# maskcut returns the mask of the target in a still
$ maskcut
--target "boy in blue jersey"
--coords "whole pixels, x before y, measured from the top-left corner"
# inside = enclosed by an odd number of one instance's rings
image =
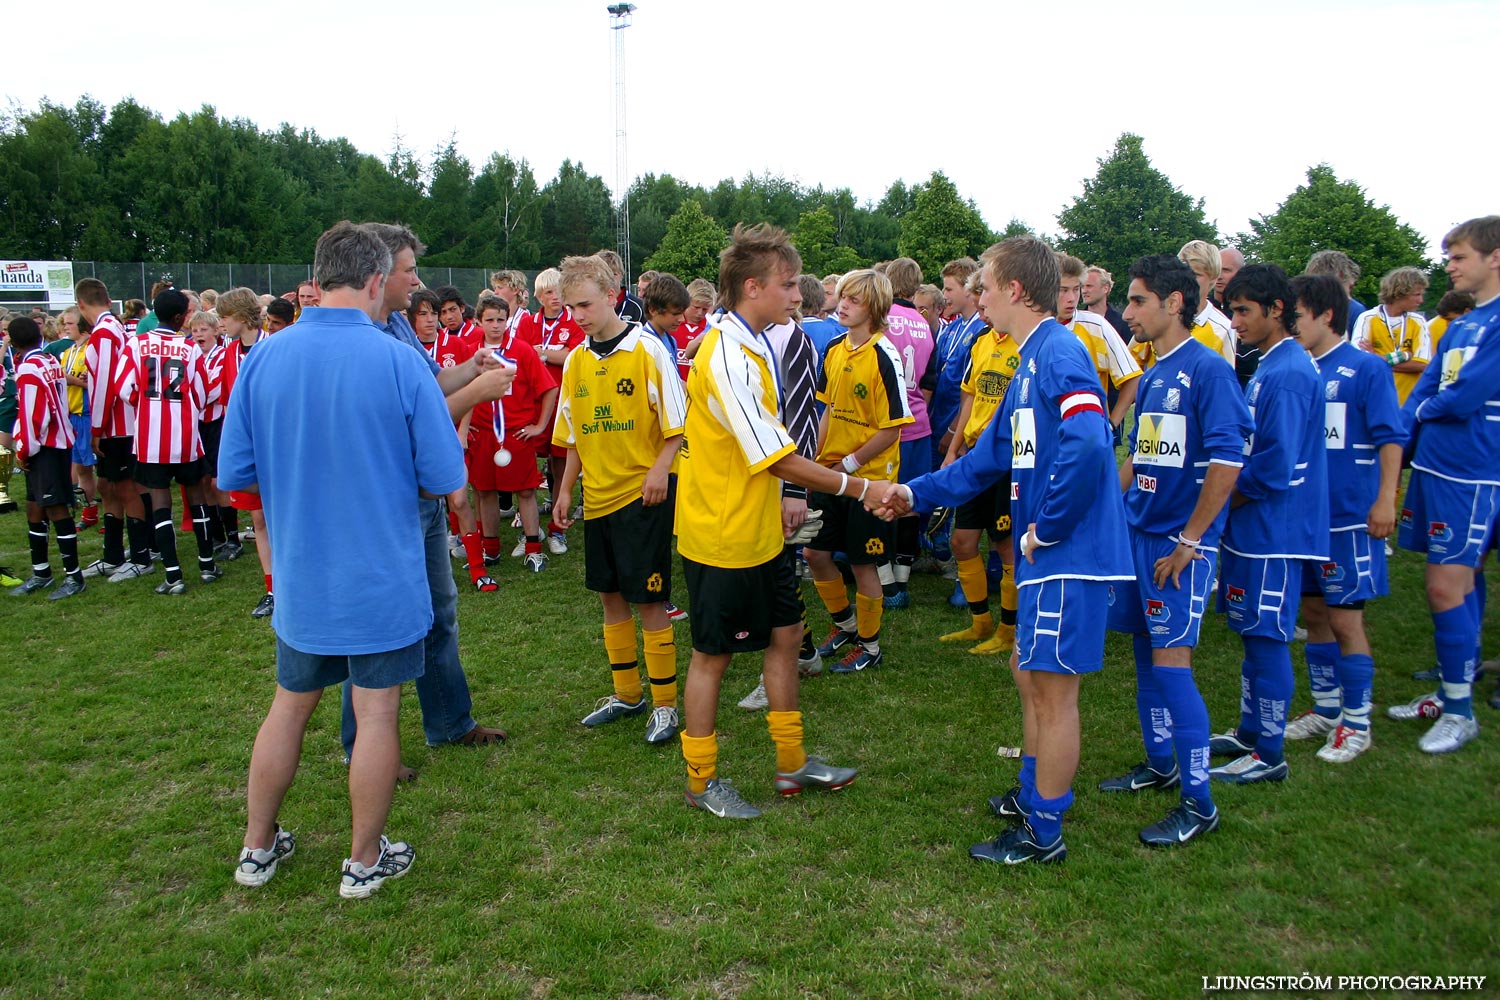
[[[1100,782],[1101,792],[1130,792],[1181,786],[1181,801],[1164,819],[1139,833],[1148,847],[1181,844],[1217,829],[1220,818],[1210,792],[1209,714],[1192,674],[1192,660],[1213,580],[1227,502],[1240,471],[1251,422],[1236,375],[1214,351],[1192,337],[1193,316],[1197,315],[1200,286],[1190,266],[1170,254],[1139,259],[1132,267],[1125,317],[1137,342],[1151,345],[1155,363],[1141,377],[1131,452],[1119,471],[1136,580],[1114,585],[1109,613],[1109,628],[1133,635],[1139,718],[1147,759],[1126,774]]]
[[[1324,384],[1325,432],[1330,518],[1329,561],[1303,564],[1302,599],[1308,634],[1306,657],[1314,706],[1287,725],[1286,739],[1299,740],[1328,735],[1317,757],[1336,764],[1351,761],[1370,747],[1371,686],[1374,666],[1363,617],[1365,602],[1388,593],[1384,539],[1392,533],[1405,432],[1389,366],[1343,339],[1349,298],[1336,277],[1303,275],[1291,280],[1297,306],[1295,336],[1317,365]]]
[[[1284,780],[1289,772],[1282,751],[1287,709],[1294,687],[1290,649],[1301,590],[1301,560],[1328,561],[1328,503],[1322,412],[1324,388],[1316,367],[1291,337],[1297,306],[1286,274],[1274,264],[1245,266],[1225,288],[1234,333],[1261,352],[1260,364],[1244,390],[1253,421],[1253,435],[1245,447],[1245,463],[1236,484],[1222,547],[1219,604],[1243,642],[1241,717],[1238,729],[1213,737],[1210,747],[1215,755],[1234,755],[1236,759],[1211,771],[1213,779],[1240,784]]]
[[[1445,236],[1446,268],[1455,290],[1472,293],[1479,304],[1472,311],[1451,323],[1443,336],[1440,355],[1428,366],[1402,409],[1411,424],[1412,473],[1399,525],[1399,542],[1402,548],[1427,553],[1426,588],[1434,623],[1434,639],[1442,681],[1440,690],[1387,710],[1392,719],[1437,718],[1437,722],[1418,742],[1425,753],[1454,752],[1479,734],[1471,702],[1481,615],[1475,575],[1489,546],[1500,504],[1500,338],[1494,334],[1500,327],[1500,216],[1487,216],[1462,223]]]
[[[943,469],[896,486],[872,486],[866,505],[892,519],[908,510],[960,505],[1011,473],[1011,501],[1017,541],[1018,622],[1011,666],[1022,701],[1024,751],[1019,787],[990,801],[997,814],[1022,819],[1022,824],[969,850],[975,860],[1012,864],[1061,861],[1066,855],[1060,823],[1073,800],[1072,785],[1080,755],[1078,700],[1080,675],[1101,670],[1109,586],[1133,578],[1109,426],[1094,365],[1081,341],[1052,317],[1060,282],[1056,254],[1034,237],[1014,237],[991,247],[982,256],[984,290],[980,299],[987,321],[1021,345],[1020,365],[1001,409],[968,453]]]

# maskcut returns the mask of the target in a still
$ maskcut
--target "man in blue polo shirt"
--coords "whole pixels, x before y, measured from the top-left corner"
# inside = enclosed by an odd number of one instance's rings
[[[401,684],[424,673],[424,640],[433,621],[418,504],[421,496],[443,496],[466,482],[462,454],[440,391],[418,356],[373,325],[391,268],[391,254],[378,237],[343,221],[319,237],[313,270],[323,303],[290,329],[262,344],[241,370],[225,421],[218,472],[225,489],[260,492],[273,547],[273,569],[280,595],[272,622],[277,634],[277,692],[256,741],[250,768],[247,830],[234,878],[243,885],[264,885],[295,848],[294,837],[277,825],[277,813],[297,770],[304,730],[324,688],[351,679],[359,733],[352,750],[349,781],[353,829],[351,852],[341,872],[340,895],[351,898],[367,897],[387,879],[403,876],[414,858],[409,844],[388,841],[383,833],[399,765],[398,709]],[[331,487],[362,498],[357,524],[326,500]],[[347,585],[373,551],[380,551],[385,572],[360,576],[360,587]]]

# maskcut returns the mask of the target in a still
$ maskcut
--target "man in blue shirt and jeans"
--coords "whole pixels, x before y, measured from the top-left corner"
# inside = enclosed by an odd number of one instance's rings
[[[372,321],[383,303],[391,253],[373,233],[343,221],[319,237],[313,267],[323,304],[246,359],[225,422],[218,475],[225,488],[262,494],[268,531],[274,538],[273,569],[281,595],[272,620],[277,636],[277,691],[256,740],[249,774],[247,830],[234,878],[243,885],[264,885],[295,848],[295,838],[276,823],[279,808],[297,770],[305,727],[325,687],[351,680],[359,734],[352,749],[349,782],[354,835],[340,879],[340,895],[360,899],[407,871],[415,855],[408,844],[388,841],[383,833],[399,766],[398,714],[401,684],[424,672],[424,642],[434,618],[428,592],[419,499],[447,494],[465,482],[464,460],[440,390],[417,355],[384,334]],[[326,500],[330,484],[363,499],[357,526]],[[357,589],[346,584],[371,550],[381,552],[388,572],[363,576]]]

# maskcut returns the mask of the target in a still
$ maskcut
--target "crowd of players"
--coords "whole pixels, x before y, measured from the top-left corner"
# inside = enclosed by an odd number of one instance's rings
[[[1140,834],[1147,845],[1182,844],[1218,828],[1210,784],[1285,780],[1284,739],[1325,738],[1319,759],[1344,764],[1370,749],[1372,662],[1362,608],[1387,591],[1385,538],[1426,554],[1439,689],[1387,714],[1435,721],[1418,743],[1425,752],[1453,752],[1478,735],[1471,702],[1483,605],[1483,562],[1500,508],[1500,405],[1492,327],[1500,293],[1500,217],[1462,224],[1443,242],[1453,286],[1430,323],[1419,311],[1428,282],[1415,267],[1385,274],[1375,309],[1350,300],[1359,269],[1344,253],[1322,251],[1297,278],[1201,241],[1135,263],[1118,313],[1110,273],[1023,237],[944,266],[939,288],[907,257],[845,275],[805,276],[785,235],[767,227],[736,231],[716,285],[647,271],[631,293],[613,252],[569,259],[535,278],[499,271],[471,309],[457,288],[417,288],[413,237],[410,288],[399,287],[396,258],[378,324],[424,353],[444,389],[465,460],[467,487],[447,494],[448,544],[478,590],[492,592],[504,518],[521,530],[512,555],[539,573],[582,518],[587,587],[600,594],[613,690],[581,721],[593,727],[649,712],[647,742],[680,740],[688,767],[687,803],[724,818],[753,818],[759,811],[719,777],[713,719],[724,669],[733,653],[766,650],[765,674],[740,706],[768,712],[780,793],[845,787],[856,773],[804,754],[796,675],[878,668],[882,614],[907,606],[913,569],[952,570],[970,624],[939,638],[981,655],[1010,654],[1025,730],[1019,785],[989,804],[1017,825],[970,855],[1004,863],[1059,860],[1079,754],[1078,677],[1102,667],[1105,627],[1133,635],[1144,762],[1099,786],[1109,792],[1180,788],[1180,804]],[[205,584],[242,552],[237,510],[251,510],[268,592],[255,614],[273,614],[271,544],[257,493],[218,490],[218,447],[237,374],[260,342],[320,303],[316,282],[269,304],[246,288],[201,298],[166,286],[132,329],[114,315],[103,283],[85,278],[53,349],[32,317],[7,322],[18,409],[13,446],[26,474],[33,571],[11,593],[73,597],[91,576],[121,582],[164,568],[158,594],[183,594],[170,487],[181,485]],[[1214,736],[1190,669],[1201,622],[1214,595],[1244,647],[1240,724]],[[253,821],[236,877],[262,885],[291,847],[265,815]],[[671,577],[674,535],[691,595],[693,651],[680,712]],[[382,840],[353,880],[361,891],[406,871],[411,849]],[[101,560],[80,567],[72,510],[77,489],[90,525],[96,487],[105,540]],[[1293,634],[1303,615],[1312,709],[1291,719]],[[795,577],[802,566],[832,623],[817,643]],[[456,401],[441,372],[461,369],[478,389]],[[50,524],[64,568],[56,588],[48,557]],[[650,699],[640,678],[639,614]]]

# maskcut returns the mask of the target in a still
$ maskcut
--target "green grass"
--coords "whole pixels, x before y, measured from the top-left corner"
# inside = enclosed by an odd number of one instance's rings
[[[1102,797],[1093,784],[1141,759],[1128,642],[1111,636],[1106,671],[1083,682],[1084,753],[1063,867],[1007,871],[971,863],[965,848],[998,832],[984,798],[1011,785],[1017,764],[995,750],[1021,741],[1017,698],[1000,665],[932,642],[961,619],[944,601],[951,585],[930,576],[915,581],[916,607],[886,616],[886,665],[871,675],[815,678],[803,686],[809,750],[861,769],[860,780],[841,794],[772,801],[774,759],[762,719],[732,705],[755,683],[758,659],[744,656],[732,667],[720,718],[721,771],[767,811],[757,823],[727,824],[683,807],[680,750],[644,746],[640,718],[588,732],[577,721],[608,688],[596,601],[582,586],[578,549],[531,577],[507,559],[499,594],[462,593],[462,647],[479,719],[510,730],[502,749],[426,748],[414,696],[405,698],[403,756],[422,776],[397,792],[389,830],[419,852],[412,875],[361,903],[337,898],[337,869],[348,848],[348,814],[335,698],[318,707],[281,821],[299,835],[297,855],[260,891],[233,884],[249,749],[274,687],[272,631],[248,616],[261,582],[252,552],[219,583],[171,600],[150,593],[159,578],[91,589],[63,604],[0,597],[0,625],[7,651],[0,693],[0,997],[331,997],[668,998],[1110,996],[1173,997],[1201,994],[1201,977],[1236,974],[1500,974],[1494,853],[1500,828],[1500,714],[1481,706],[1482,739],[1452,757],[1428,758],[1414,746],[1423,726],[1376,719],[1374,751],[1347,767],[1315,761],[1311,744],[1291,744],[1292,778],[1282,787],[1215,788],[1224,819],[1219,833],[1184,850],[1148,852],[1135,835],[1174,803],[1172,796]],[[1408,673],[1433,659],[1417,560],[1403,552],[1393,565],[1395,594],[1370,611],[1381,707],[1420,693]],[[1218,729],[1237,714],[1239,645],[1217,618],[1205,626],[1197,673]],[[26,566],[24,518],[0,516],[0,564]],[[679,660],[686,667],[688,631],[680,627]]]

